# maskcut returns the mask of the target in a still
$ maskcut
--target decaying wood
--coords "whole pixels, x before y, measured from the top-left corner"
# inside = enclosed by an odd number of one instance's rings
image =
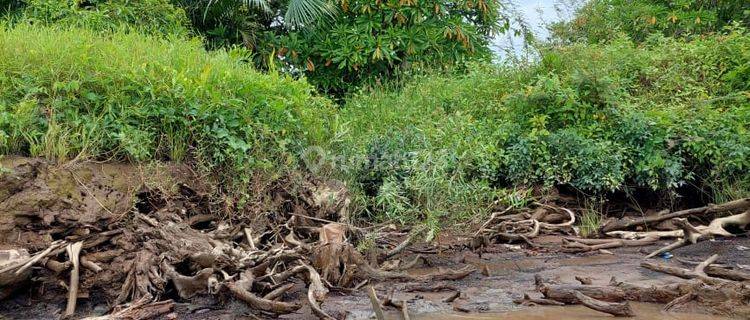
[[[79,259],[81,250],[84,242],[76,242],[76,243],[68,245],[66,249],[68,256],[73,268],[70,274],[70,280],[69,291],[66,309],[65,316],[72,316],[75,312],[77,302],[79,283],[79,279],[80,263]]]
[[[528,293],[524,293],[523,297],[518,299],[514,299],[514,303],[528,306],[533,305],[546,305],[561,306],[565,305],[564,303],[557,301],[549,299],[541,298],[533,298]]]
[[[563,231],[569,233],[576,233],[572,227],[576,220],[574,212],[566,208],[552,206],[540,203],[534,203],[538,207],[531,213],[524,212],[512,214],[508,214],[514,208],[508,208],[500,212],[495,212],[475,233],[471,240],[471,248],[478,249],[486,246],[490,239],[496,239],[502,242],[513,242],[522,241],[536,248],[536,245],[530,240],[542,233],[550,233],[559,231]],[[559,217],[567,217],[567,221],[559,223],[544,222],[545,218],[556,211],[561,211],[565,213]],[[493,227],[491,225],[497,221],[500,221]],[[556,221],[560,219],[556,218],[548,221]]]
[[[659,239],[654,237],[645,238],[636,240],[614,239],[595,239],[573,238],[563,238],[563,243],[562,250],[566,252],[576,253],[577,252],[586,252],[623,247],[646,246],[656,243]]]
[[[743,213],[735,215],[713,219],[708,226],[702,226],[694,227],[685,219],[675,219],[674,222],[682,231],[682,238],[674,243],[659,249],[647,255],[647,259],[653,257],[665,252],[689,245],[716,236],[725,236],[723,237],[734,236],[724,228],[731,225],[743,228],[750,224],[750,210]]]
[[[539,275],[534,276],[537,290],[542,293],[545,299],[567,304],[587,304],[590,308],[616,315],[626,316],[632,314],[623,303],[627,301],[647,302],[665,304],[665,310],[693,310],[698,309],[708,313],[724,315],[745,317],[750,314],[750,286],[746,283],[710,277],[705,271],[716,261],[718,256],[714,255],[699,264],[692,270],[644,262],[644,267],[654,270],[693,280],[649,287],[630,284],[618,281],[613,277],[607,286],[585,284],[553,284],[545,283]],[[522,299],[516,299],[517,303],[534,304],[533,300],[527,295]],[[591,301],[580,295],[595,299],[600,301]]]
[[[137,301],[130,304],[130,305],[118,310],[116,309],[113,313],[104,316],[83,318],[83,320],[141,320],[156,319],[173,311],[174,307],[174,303],[172,300],[168,300],[156,302],[149,302],[148,298],[144,297]]]
[[[41,252],[37,253],[32,256],[27,258],[8,265],[4,267],[0,271],[0,275],[12,272],[16,275],[20,275],[24,273],[30,269],[33,265],[37,263],[44,258],[51,255],[59,249],[64,247],[68,244],[64,241],[57,240],[51,243],[50,246]]]
[[[165,279],[172,281],[180,297],[184,299],[189,299],[200,293],[204,293],[208,291],[208,280],[215,270],[211,268],[206,268],[201,270],[193,276],[187,276],[180,274],[170,265],[166,261],[162,261],[161,265],[161,269],[165,276]]]
[[[648,262],[643,262],[640,266],[655,271],[665,273],[686,279],[698,279],[706,283],[715,285],[724,283],[729,280],[708,276],[704,271],[706,267],[718,259],[718,255],[714,254],[706,260],[698,265],[692,270],[660,264]]]
[[[367,286],[367,293],[373,308],[373,310],[378,320],[385,320],[385,318],[381,303],[381,302],[378,298],[376,293],[373,287],[371,286]]]
[[[685,217],[693,215],[705,215],[724,212],[728,212],[738,210],[744,210],[750,208],[750,198],[745,198],[736,200],[716,205],[712,204],[707,206],[678,211],[662,215],[657,215],[638,218],[624,218],[612,221],[602,227],[602,231],[606,233],[611,231],[627,229],[636,226],[649,226],[669,219]]]
[[[238,281],[226,283],[226,286],[233,295],[240,300],[245,302],[252,308],[278,314],[286,314],[294,312],[301,308],[300,304],[277,301],[270,300],[259,297],[247,290],[251,287],[253,281],[251,273],[245,272]]]
[[[273,290],[264,296],[263,297],[264,299],[271,300],[275,300],[294,287],[294,283],[286,283]]]
[[[578,291],[574,291],[574,295],[578,300],[579,303],[591,309],[602,312],[610,314],[616,317],[633,317],[634,313],[627,300],[621,303],[615,303],[607,302],[591,298],[585,295]]]
[[[311,309],[316,316],[321,319],[335,319],[323,311],[319,304],[319,302],[324,300],[328,292],[322,282],[321,277],[315,269],[308,265],[302,265],[307,269],[309,273],[309,284],[307,298],[310,305]]]
[[[452,285],[442,283],[427,285],[429,284],[423,284],[413,284],[407,285],[404,289],[404,291],[409,292],[421,291],[422,292],[450,291],[458,291],[458,288]]]

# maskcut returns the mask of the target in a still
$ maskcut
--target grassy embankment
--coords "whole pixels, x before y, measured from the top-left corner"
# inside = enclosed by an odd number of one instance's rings
[[[52,28],[23,25],[0,30],[0,153],[41,156],[62,161],[77,159],[105,159],[139,161],[165,160],[188,161],[214,174],[218,185],[242,198],[251,196],[250,181],[273,181],[290,173],[313,169],[316,174],[346,180],[355,198],[355,212],[366,219],[391,219],[403,223],[427,223],[434,230],[486,214],[493,201],[523,206],[528,196],[516,190],[532,186],[568,186],[596,200],[617,192],[630,194],[637,190],[650,190],[668,198],[685,185],[702,191],[707,201],[721,201],[749,193],[750,137],[750,36],[742,29],[690,41],[655,36],[640,45],[623,39],[600,45],[576,45],[546,49],[540,62],[523,66],[477,66],[464,75],[427,75],[415,78],[401,88],[363,91],[336,108],[306,83],[273,73],[263,75],[245,64],[243,51],[205,51],[199,40],[182,37],[155,37],[123,32],[105,33],[65,27]],[[303,166],[301,159],[311,145],[326,149],[328,165],[312,168]]]

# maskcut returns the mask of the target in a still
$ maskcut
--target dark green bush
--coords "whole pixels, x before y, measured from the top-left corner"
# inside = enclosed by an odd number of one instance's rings
[[[199,40],[164,39],[131,33],[118,33],[102,36],[91,30],[46,28],[20,25],[12,29],[0,28],[0,151],[4,154],[24,154],[62,160],[91,158],[124,159],[139,161],[154,159],[194,161],[231,182],[246,182],[253,174],[266,174],[272,178],[296,167],[297,154],[308,142],[319,143],[326,133],[320,119],[328,110],[328,101],[311,95],[313,88],[305,83],[275,74],[260,74],[242,61],[247,55],[241,51],[206,52]]]
[[[728,192],[738,195],[750,195],[750,95],[744,80],[750,59],[750,37],[743,28],[738,28],[725,34],[692,40],[652,36],[641,45],[623,37],[602,45],[576,45],[545,50],[539,63],[513,67],[478,67],[464,75],[436,75],[419,77],[397,92],[364,92],[349,100],[342,113],[341,130],[349,134],[333,148],[349,158],[372,154],[372,146],[387,146],[388,154],[401,160],[394,169],[372,171],[365,162],[345,168],[344,173],[352,185],[367,191],[360,202],[361,209],[405,220],[415,219],[442,220],[452,217],[467,217],[506,194],[505,187],[566,185],[592,195],[605,196],[613,191],[630,191],[635,188],[671,193],[688,184],[702,188],[711,196],[706,201],[725,199]],[[361,180],[363,173],[378,179]],[[416,136],[420,139],[402,139]]]

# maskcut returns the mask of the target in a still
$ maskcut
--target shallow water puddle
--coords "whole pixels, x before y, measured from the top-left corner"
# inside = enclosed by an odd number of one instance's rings
[[[591,320],[611,320],[615,317],[589,309],[582,306],[570,306],[558,307],[538,306],[516,311],[501,313],[489,313],[463,314],[459,313],[451,314],[427,314],[414,316],[413,319],[448,320],[472,319],[483,320]],[[651,320],[655,319],[666,320],[728,320],[729,318],[699,314],[685,313],[665,313],[661,311],[661,306],[653,304],[639,303],[631,303],[637,317],[627,318],[634,320]]]

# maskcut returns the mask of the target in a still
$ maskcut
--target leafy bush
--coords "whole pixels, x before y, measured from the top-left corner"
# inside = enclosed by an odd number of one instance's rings
[[[589,43],[597,43],[601,41],[607,41],[617,38],[618,33],[623,33],[635,41],[639,42],[643,41],[653,34],[661,34],[667,36],[684,36],[697,35],[721,31],[725,27],[737,23],[742,23],[746,26],[750,26],[750,2],[743,0],[631,0],[594,0],[588,2],[578,9],[573,20],[554,24],[551,28],[555,39],[567,42],[583,41]]]
[[[340,138],[332,148],[348,159],[365,159],[342,168],[346,179],[362,191],[361,210],[406,221],[420,219],[444,221],[453,217],[467,217],[486,208],[506,187],[567,185],[589,194],[604,196],[613,191],[629,191],[635,188],[671,193],[687,183],[704,188],[716,199],[724,198],[723,190],[744,195],[750,194],[750,129],[750,94],[744,81],[750,58],[750,37],[743,28],[725,34],[691,40],[651,36],[642,45],[621,37],[600,45],[579,45],[544,50],[540,62],[528,66],[500,67],[477,66],[465,75],[439,74],[419,77],[399,91],[378,90],[361,93],[348,101],[341,114]],[[399,159],[379,168],[371,164],[383,154]]]
[[[151,34],[174,35],[188,35],[188,20],[183,10],[172,5],[169,0],[93,0],[89,1],[67,0],[23,0],[21,1],[11,1],[14,3],[16,19],[29,23],[47,25],[60,25],[89,28],[100,31],[111,31],[125,28],[134,29]]]
[[[263,174],[273,178],[295,168],[298,151],[310,141],[317,143],[325,136],[325,127],[319,119],[328,111],[326,99],[311,96],[312,86],[275,74],[260,74],[243,62],[247,53],[240,51],[206,53],[199,40],[164,39],[120,32],[101,37],[91,30],[46,28],[20,25],[12,29],[0,28],[0,151],[4,154],[24,154],[58,159],[91,158],[124,159],[143,161],[152,159],[191,160],[227,179],[228,183],[248,182],[252,175]]]
[[[489,40],[492,34],[508,28],[508,18],[500,16],[501,0],[463,0],[454,2],[442,0],[414,1],[405,0],[380,0],[352,1],[336,1],[338,12],[332,20],[306,26],[300,30],[289,30],[288,34],[268,33],[259,48],[264,58],[276,53],[278,59],[272,63],[287,65],[289,69],[302,71],[312,83],[327,92],[338,95],[352,90],[364,84],[374,84],[395,78],[404,70],[427,67],[438,68],[461,65],[467,61],[478,59],[490,60]]]

